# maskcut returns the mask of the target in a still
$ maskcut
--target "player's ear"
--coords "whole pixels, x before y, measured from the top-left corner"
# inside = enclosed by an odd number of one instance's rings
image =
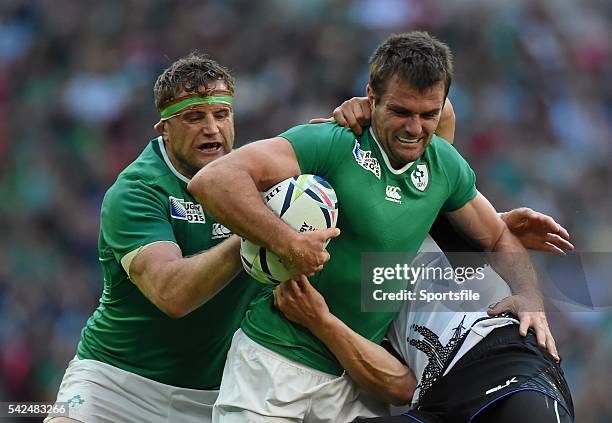
[[[167,139],[167,126],[165,121],[160,120],[160,121],[155,124],[154,127],[155,131],[165,139]]]
[[[373,110],[375,106],[375,98],[374,91],[370,84],[368,83],[367,82],[366,89],[367,97],[369,101],[371,109]]]

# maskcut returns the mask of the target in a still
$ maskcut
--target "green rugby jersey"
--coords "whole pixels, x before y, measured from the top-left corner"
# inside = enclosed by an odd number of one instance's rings
[[[220,383],[225,360],[232,336],[237,329],[250,301],[262,286],[242,272],[216,296],[198,309],[180,319],[172,319],[153,305],[129,279],[121,263],[125,256],[142,246],[161,241],[169,241],[178,245],[184,256],[192,255],[212,247],[230,236],[229,230],[214,221],[202,208],[186,189],[188,179],[176,171],[167,156],[161,137],[151,141],[138,158],[123,171],[105,195],[102,206],[99,240],[99,255],[104,277],[104,287],[99,305],[83,329],[77,352],[79,358],[97,360],[165,384],[192,389],[217,389]]]
[[[385,335],[387,327],[397,313],[390,312],[361,312],[361,298],[360,279],[361,253],[406,252],[417,252],[431,227],[439,211],[452,211],[460,208],[476,196],[475,175],[467,163],[449,143],[435,136],[421,158],[399,170],[393,169],[370,129],[358,138],[351,130],[332,124],[299,125],[280,135],[293,145],[302,173],[316,174],[330,182],[338,195],[339,209],[338,226],[342,233],[327,246],[331,258],[322,271],[310,279],[313,286],[324,296],[331,311],[355,331],[375,343],[379,343]],[[254,300],[241,325],[244,332],[256,342],[291,359],[321,371],[339,375],[343,369],[330,351],[306,329],[289,321],[274,306],[269,292]]]

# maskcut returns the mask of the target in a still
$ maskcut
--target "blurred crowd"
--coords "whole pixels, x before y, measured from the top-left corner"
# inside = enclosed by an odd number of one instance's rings
[[[326,117],[343,100],[364,93],[368,58],[375,46],[392,32],[426,29],[450,45],[455,56],[455,79],[450,94],[457,116],[456,145],[476,170],[478,187],[501,210],[525,205],[550,214],[569,229],[578,251],[612,252],[612,3],[606,0],[308,0],[219,0],[215,1],[109,0],[88,2],[72,0],[3,0],[0,4],[0,196],[0,366],[0,400],[45,401],[53,400],[66,365],[74,353],[81,328],[96,305],[104,283],[97,259],[98,218],[102,196],[117,175],[155,135],[153,125],[158,119],[151,88],[158,74],[174,60],[197,48],[231,69],[238,81],[235,103],[237,145],[272,135],[312,117]],[[581,422],[612,421],[609,378],[612,373],[612,306],[602,311],[553,314],[551,319]],[[604,271],[601,284],[610,284]]]

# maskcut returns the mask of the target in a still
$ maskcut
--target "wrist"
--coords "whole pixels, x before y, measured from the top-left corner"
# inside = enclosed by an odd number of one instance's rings
[[[276,235],[270,238],[270,244],[268,248],[279,256],[284,261],[293,262],[295,257],[299,255],[300,234],[288,226],[286,224],[283,229],[279,229]]]
[[[332,312],[327,311],[319,316],[317,318],[307,329],[311,331],[315,336],[324,342],[331,337],[337,337],[340,331],[343,324],[338,318],[331,313]]]
[[[508,223],[506,221],[508,213],[509,212],[497,212],[498,216],[502,219],[503,222],[504,220],[504,223]]]

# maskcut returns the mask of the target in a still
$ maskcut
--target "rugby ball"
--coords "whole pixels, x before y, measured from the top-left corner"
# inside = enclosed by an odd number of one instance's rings
[[[319,230],[336,227],[338,212],[337,198],[335,192],[329,183],[322,178],[315,175],[306,174],[289,178],[279,183],[262,194],[264,201],[273,212],[289,225],[300,232]],[[243,267],[255,279],[265,284],[276,284],[290,279],[290,273],[276,254],[243,238],[241,242],[240,254]]]

